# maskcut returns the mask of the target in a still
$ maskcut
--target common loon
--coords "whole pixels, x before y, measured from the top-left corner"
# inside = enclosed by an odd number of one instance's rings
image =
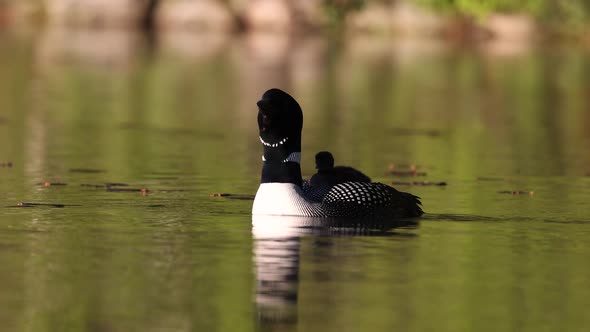
[[[284,215],[310,217],[361,218],[394,218],[417,217],[423,214],[419,198],[409,193],[400,192],[393,188],[382,183],[348,182],[337,184],[325,195],[321,202],[315,203],[306,198],[302,188],[302,179],[300,166],[301,152],[301,133],[303,125],[303,113],[297,101],[289,94],[279,89],[274,88],[265,92],[257,103],[258,113],[259,138],[263,146],[261,182],[254,201],[252,211],[252,215]]]
[[[303,190],[307,198],[314,202],[321,202],[326,194],[330,191],[332,187],[338,184],[346,182],[371,182],[370,178],[361,172],[351,167],[345,166],[334,166],[334,157],[329,151],[321,151],[315,155],[315,162],[318,172],[312,176],[308,181],[303,181]]]

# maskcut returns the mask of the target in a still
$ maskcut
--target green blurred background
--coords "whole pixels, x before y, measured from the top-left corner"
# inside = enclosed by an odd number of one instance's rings
[[[75,1],[29,2],[3,1],[0,14],[0,330],[13,331],[481,331],[585,331],[589,325],[590,195],[590,58],[584,34],[586,6],[581,2],[534,1],[518,2],[421,2],[419,8],[407,2],[302,1],[284,11],[272,6],[272,14],[257,18],[265,1],[160,1],[157,15],[149,1],[119,2],[93,0],[74,7]],[[255,103],[269,87],[283,88],[297,98],[304,111],[302,171],[307,178],[314,173],[313,154],[321,149],[333,151],[337,164],[356,166],[375,180],[389,184],[416,181],[447,182],[447,186],[395,185],[422,197],[426,213],[418,228],[378,234],[291,230],[274,238],[252,227],[251,201],[209,197],[211,193],[255,194],[261,167]],[[104,182],[123,182],[130,188],[148,188],[150,193],[106,191]],[[413,165],[426,176],[400,177],[387,172],[393,167],[404,170]],[[304,28],[282,25],[286,16],[296,22],[319,15]],[[65,204],[63,208],[48,206],[18,207],[20,202]],[[67,185],[39,186],[43,181]]]

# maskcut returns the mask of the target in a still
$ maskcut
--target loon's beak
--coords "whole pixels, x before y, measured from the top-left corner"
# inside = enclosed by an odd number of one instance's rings
[[[265,99],[261,99],[263,100],[259,100],[257,103],[258,108],[262,111],[268,110],[270,107],[270,101],[269,101]]]

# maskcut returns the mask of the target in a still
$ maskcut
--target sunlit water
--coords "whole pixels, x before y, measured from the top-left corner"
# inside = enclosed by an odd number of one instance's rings
[[[0,329],[8,331],[498,331],[585,331],[590,324],[590,153],[590,59],[587,51],[565,46],[508,47],[504,45],[461,47],[432,42],[360,37],[335,42],[319,37],[297,40],[274,36],[161,36],[151,48],[140,37],[119,32],[45,31],[29,37],[0,34]],[[332,150],[339,164],[353,165],[380,182],[446,182],[446,186],[395,185],[421,197],[427,213],[416,228],[379,232],[290,227],[294,218],[252,220],[250,196],[257,190],[261,162],[255,117],[255,101],[269,87],[285,88],[300,101],[305,115],[302,169],[306,176],[313,174],[313,155],[320,150]],[[405,177],[388,174],[390,170],[406,172],[411,164],[426,175]],[[108,182],[127,183],[110,191],[103,185]],[[238,197],[211,197],[213,193],[232,193]],[[61,204],[24,206],[20,203]]]

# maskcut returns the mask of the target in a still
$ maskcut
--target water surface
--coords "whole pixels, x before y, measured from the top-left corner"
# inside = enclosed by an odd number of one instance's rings
[[[161,36],[154,48],[147,47],[141,36],[121,32],[45,31],[32,37],[0,34],[0,166],[0,321],[6,331],[257,331],[261,330],[340,331],[582,331],[590,325],[590,244],[590,153],[590,60],[587,50],[561,45],[508,48],[491,45],[467,47],[428,41],[357,37],[336,42],[322,37],[291,39],[278,36]],[[269,87],[285,88],[298,99],[304,111],[302,172],[307,176],[314,173],[313,155],[320,150],[332,150],[338,163],[355,166],[380,182],[447,182],[446,186],[395,185],[422,197],[426,213],[418,227],[387,232],[350,232],[279,227],[278,231],[252,226],[251,200],[209,196],[213,193],[255,194],[261,163],[255,116],[255,101]],[[388,174],[392,170],[407,171],[412,164],[425,176],[405,177]],[[127,184],[110,188],[146,190],[142,191],[107,191],[107,181]],[[21,203],[64,204],[62,208],[49,205],[17,206]],[[276,224],[288,225],[290,220],[276,217]]]

